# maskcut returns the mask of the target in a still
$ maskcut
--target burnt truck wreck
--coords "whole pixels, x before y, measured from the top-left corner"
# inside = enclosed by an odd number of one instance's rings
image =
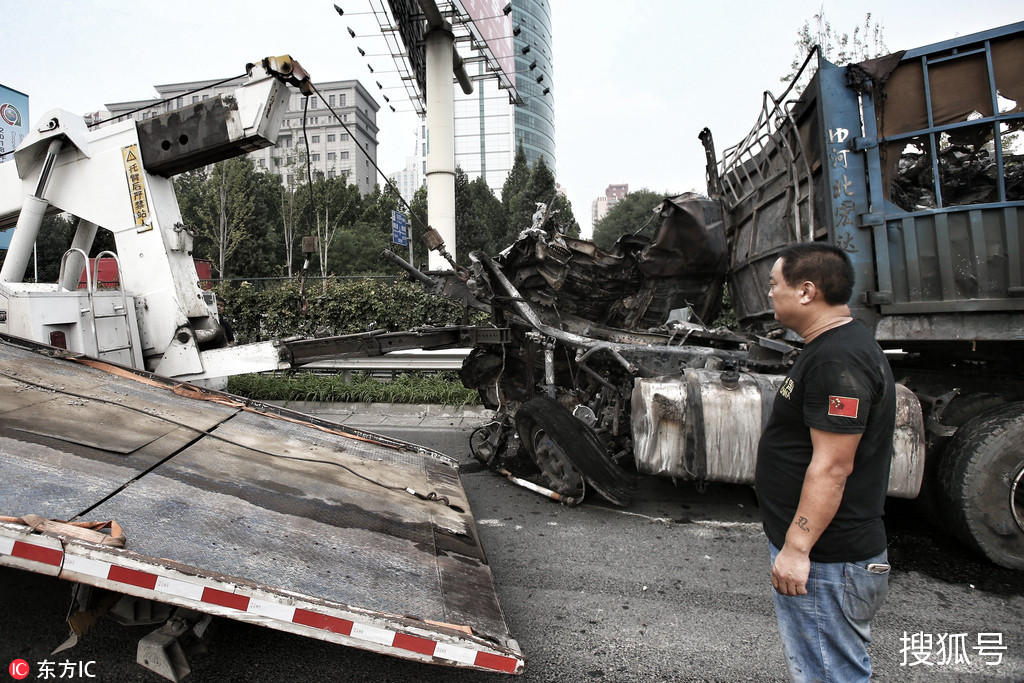
[[[962,541],[1000,565],[1024,569],[1024,282],[1022,157],[1016,142],[1024,119],[1024,22],[855,65],[839,67],[812,53],[805,64],[818,67],[802,94],[765,95],[762,114],[746,138],[717,157],[709,130],[700,133],[707,155],[708,196],[688,194],[666,199],[656,208],[660,221],[652,237],[626,235],[608,251],[548,229],[542,218],[497,256],[473,252],[470,266],[444,274],[413,273],[435,291],[490,313],[495,333],[471,351],[460,376],[495,412],[492,420],[475,431],[470,443],[476,459],[569,505],[593,492],[616,505],[629,505],[638,475],[651,474],[688,481],[752,484],[758,437],[778,386],[802,341],[777,327],[767,293],[770,267],[783,247],[797,241],[826,241],[843,247],[857,270],[852,312],[887,351],[898,383],[898,412],[889,495],[923,500]],[[736,329],[712,328],[727,292],[736,316]]]

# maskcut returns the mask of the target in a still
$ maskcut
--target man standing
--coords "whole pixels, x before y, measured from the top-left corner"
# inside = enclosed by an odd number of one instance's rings
[[[872,673],[866,644],[870,641],[870,622],[886,595],[889,569],[882,518],[891,462],[895,414],[895,385],[888,362],[869,330],[852,319],[848,303],[854,286],[854,272],[847,254],[835,246],[822,243],[800,243],[783,250],[772,268],[769,294],[777,321],[805,339],[804,347],[774,399],[771,415],[760,440],[756,470],[756,490],[771,551],[771,577],[778,625],[791,678],[796,681],[867,681]]]
[[[219,322],[224,332],[226,341],[228,346],[235,346],[235,339],[232,326],[226,312],[226,302],[220,295],[216,295],[216,302]]]

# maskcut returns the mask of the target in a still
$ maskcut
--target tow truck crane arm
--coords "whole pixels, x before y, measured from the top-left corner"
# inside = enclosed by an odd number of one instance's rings
[[[265,58],[261,62],[246,64],[248,83],[231,94],[216,96],[138,123],[140,143],[144,167],[148,173],[169,177],[272,145],[276,142],[288,94],[286,85],[291,85],[307,96],[313,93],[310,76],[299,63],[287,55]],[[262,82],[262,87],[253,88],[252,84]]]
[[[303,95],[310,96],[314,94],[314,89],[310,77],[297,61],[293,60],[289,54],[281,56],[264,58],[261,62],[262,67],[276,78],[298,89]],[[250,75],[255,66],[252,62],[245,67]]]
[[[0,278],[0,331],[171,377],[213,377],[203,360],[203,353],[226,344],[214,310],[201,289],[192,256],[193,235],[182,219],[170,177],[274,144],[287,106],[288,84],[307,94],[313,91],[308,72],[287,54],[248,64],[245,80],[234,90],[139,122],[128,119],[90,128],[81,117],[62,110],[49,111],[14,153],[15,163],[0,165],[0,228],[16,226]],[[44,215],[65,211],[81,219],[57,284],[24,283],[24,276]],[[120,290],[98,290],[92,281],[84,292],[77,287],[98,228],[112,231],[117,248]]]

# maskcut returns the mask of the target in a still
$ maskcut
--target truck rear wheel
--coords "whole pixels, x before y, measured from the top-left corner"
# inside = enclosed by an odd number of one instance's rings
[[[1024,402],[1017,402],[986,411],[965,422],[957,431],[947,450],[939,477],[942,495],[951,514],[954,530],[967,544],[975,547],[996,564],[1009,568],[1024,569]]]

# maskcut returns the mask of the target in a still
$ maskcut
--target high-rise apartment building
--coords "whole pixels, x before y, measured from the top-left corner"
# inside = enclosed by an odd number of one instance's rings
[[[413,151],[412,155],[406,158],[406,165],[404,169],[389,175],[389,179],[395,186],[402,197],[406,202],[411,203],[417,190],[425,185],[426,169],[425,155],[426,151],[426,123],[421,121],[415,130]]]
[[[364,194],[371,192],[378,181],[375,168],[378,147],[376,116],[379,106],[358,80],[344,80],[316,84],[319,95],[310,96],[304,112],[304,95],[291,92],[276,145],[249,153],[257,167],[280,174],[284,183],[299,182],[305,167],[301,162],[307,151],[311,170],[321,172],[327,177],[345,177]],[[200,81],[155,86],[159,99],[105,104],[108,113],[99,117],[105,119],[116,117],[118,121],[129,116],[137,120],[144,120],[218,95],[230,93],[246,81],[245,76],[225,83],[216,80]]]
[[[628,184],[613,184],[606,187],[605,196],[596,198],[592,203],[591,211],[592,225],[596,225],[596,223],[607,215],[608,211],[629,193]]]

